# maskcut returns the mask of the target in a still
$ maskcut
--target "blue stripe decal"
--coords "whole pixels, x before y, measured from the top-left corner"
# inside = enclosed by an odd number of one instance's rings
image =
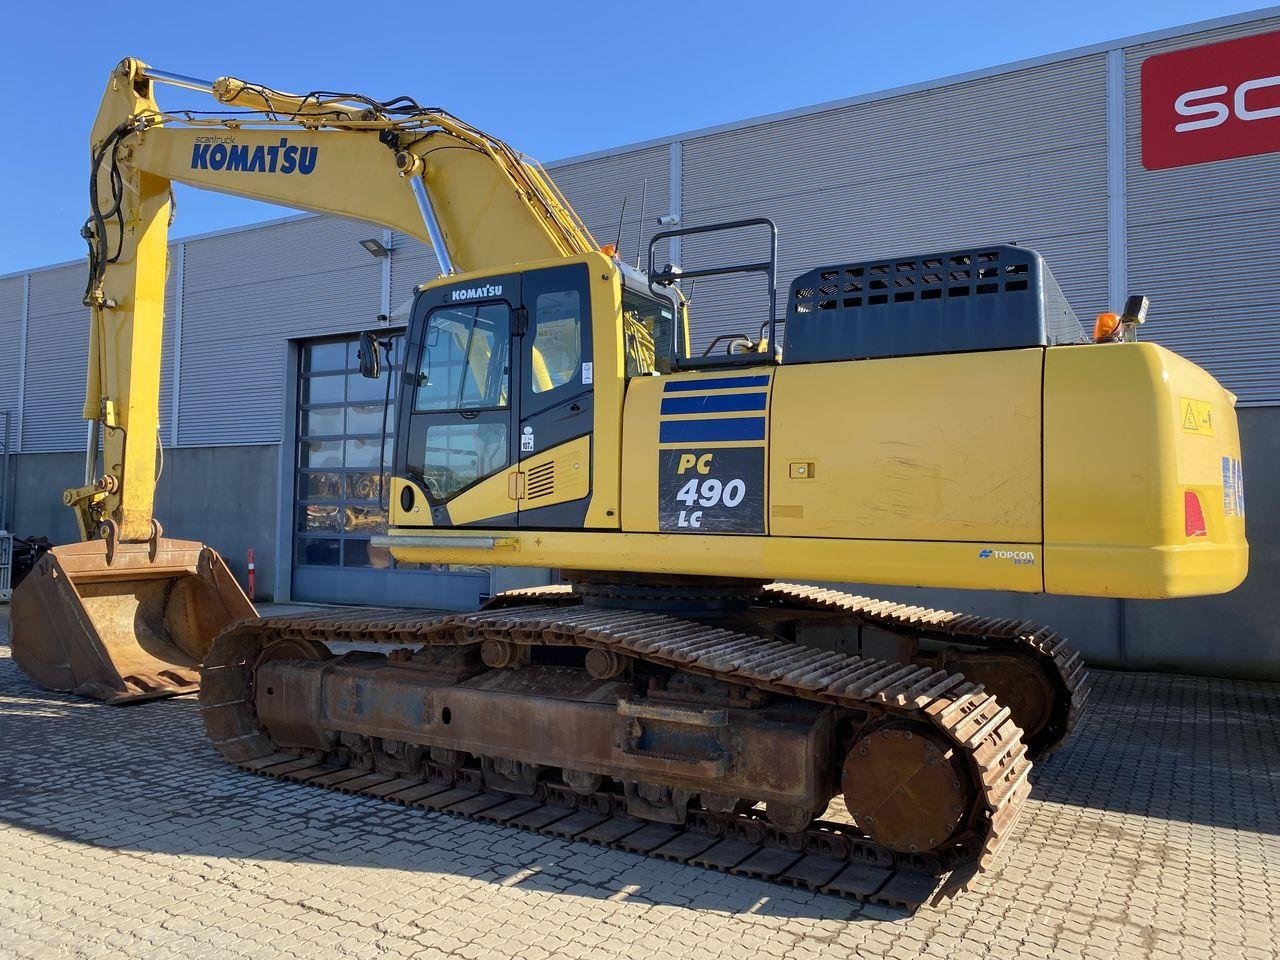
[[[690,442],[695,443],[717,441],[756,440],[764,441],[766,419],[762,417],[742,417],[711,420],[691,421],[665,421],[660,424],[660,443]]]
[[[664,392],[668,393],[677,392],[686,392],[745,387],[760,387],[767,386],[769,382],[768,375],[712,378],[682,381],[667,381],[664,385]]]
[[[766,410],[767,393],[761,392],[746,394],[721,394],[662,398],[661,404],[661,415],[731,412],[751,412]]]

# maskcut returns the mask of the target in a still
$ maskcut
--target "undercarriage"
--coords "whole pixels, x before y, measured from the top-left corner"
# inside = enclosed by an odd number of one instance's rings
[[[921,656],[907,663],[807,645],[805,631],[851,619],[845,595],[781,585],[746,592],[724,582],[679,599],[668,590],[600,589],[600,581],[580,577],[577,586],[504,595],[478,613],[430,617],[416,611],[358,609],[242,622],[217,638],[202,675],[201,706],[207,732],[226,760],[258,772],[807,886],[904,905],[962,889],[975,872],[988,866],[1008,835],[1029,792],[1030,755],[1010,709],[980,685]]]

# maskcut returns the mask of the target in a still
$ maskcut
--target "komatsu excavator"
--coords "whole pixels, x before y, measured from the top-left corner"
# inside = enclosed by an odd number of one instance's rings
[[[221,755],[247,770],[842,893],[908,902],[948,873],[954,890],[995,856],[1028,796],[1030,761],[1055,749],[1075,724],[1088,689],[1081,656],[1048,627],[883,602],[799,582],[830,581],[1152,599],[1227,592],[1243,580],[1248,562],[1234,398],[1200,367],[1136,336],[1146,298],[1100,318],[1088,338],[1045,264],[1033,251],[1002,244],[817,266],[792,282],[781,319],[775,305],[777,231],[764,219],[661,230],[650,242],[647,271],[632,269],[596,241],[538,165],[440,109],[337,93],[292,95],[233,79],[198,81],[125,60],[114,70],[92,133],[87,419],[101,428],[90,439],[85,486],[67,492],[86,542],[54,548],[14,593],[12,638],[19,663],[40,682],[117,702],[200,687],[203,724]],[[447,615],[369,608],[259,618],[212,549],[164,538],[152,514],[170,183],[176,182],[372,222],[430,243],[442,272],[416,291],[396,400],[388,533],[374,541],[399,561],[558,568],[567,583],[499,595],[479,612]],[[762,276],[769,303],[724,350],[692,351],[684,281],[746,274]],[[694,233],[705,248],[728,231],[758,233],[763,254],[748,262],[658,266],[659,245]],[[165,111],[155,101],[157,83],[213,94],[218,111]],[[365,336],[361,369],[379,376],[377,337]]]

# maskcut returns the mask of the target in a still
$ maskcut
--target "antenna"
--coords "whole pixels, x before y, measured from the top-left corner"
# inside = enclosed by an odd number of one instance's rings
[[[642,195],[639,220],[638,222],[637,245],[636,269],[639,270],[641,265],[641,245],[643,230],[645,207],[647,196],[647,178],[644,178],[642,186]]]
[[[620,251],[620,246],[626,207],[628,198],[624,195],[622,202],[617,231],[617,238],[614,247],[616,253]]]

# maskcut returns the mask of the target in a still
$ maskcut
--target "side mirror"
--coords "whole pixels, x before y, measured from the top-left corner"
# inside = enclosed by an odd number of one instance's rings
[[[369,379],[378,379],[381,374],[381,358],[379,352],[379,344],[376,332],[372,331],[365,331],[360,334],[358,352],[359,370],[362,377]]]

